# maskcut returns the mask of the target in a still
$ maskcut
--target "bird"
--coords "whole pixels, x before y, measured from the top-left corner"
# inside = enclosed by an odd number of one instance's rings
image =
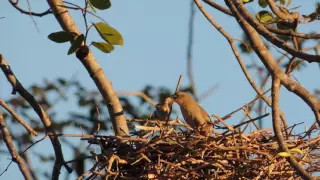
[[[173,100],[169,97],[165,99],[163,103],[159,104],[158,103],[155,107],[154,116],[155,117],[161,121],[165,121],[168,118],[170,111],[169,103]]]
[[[171,96],[175,103],[176,102],[180,107],[180,109],[184,119],[188,125],[189,125],[194,129],[199,130],[201,135],[208,136],[212,131],[213,123],[212,125],[211,120],[209,115],[192,97],[192,96],[187,93],[182,91],[178,91],[173,95]]]

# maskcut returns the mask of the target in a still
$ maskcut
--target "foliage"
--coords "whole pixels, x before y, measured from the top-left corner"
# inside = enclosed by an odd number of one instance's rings
[[[92,41],[90,45],[92,45],[101,51],[105,53],[111,53],[114,49],[114,45],[123,45],[123,39],[121,34],[115,29],[109,25],[105,22],[93,23],[90,27],[87,23],[87,16],[88,12],[98,17],[95,13],[94,7],[100,10],[105,10],[111,7],[111,2],[108,0],[87,0],[86,3],[86,7],[82,9],[84,11],[83,15],[85,22],[87,28],[85,34],[78,35],[74,33],[66,32],[64,31],[54,32],[48,35],[49,39],[57,43],[71,42],[71,46],[68,51],[68,55],[72,54],[78,50],[83,44],[86,46],[87,36],[92,26],[94,26],[96,30],[100,36],[105,42],[98,42]],[[94,12],[89,11],[89,6]]]

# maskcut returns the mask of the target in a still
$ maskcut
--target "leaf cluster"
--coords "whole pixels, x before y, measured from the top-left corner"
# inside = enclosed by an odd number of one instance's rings
[[[111,53],[114,49],[114,45],[118,45],[122,46],[124,42],[122,35],[114,28],[105,22],[101,22],[93,23],[89,26],[86,19],[88,12],[90,12],[89,8],[96,12],[96,9],[105,10],[111,7],[111,2],[108,0],[86,0],[87,7],[83,8],[84,13],[83,14],[87,28],[85,34],[78,34],[74,32],[70,32],[62,31],[52,33],[48,35],[49,39],[57,43],[63,43],[70,42],[71,45],[68,51],[68,55],[72,54],[78,50],[82,45],[86,46],[87,42],[87,36],[91,28],[94,27],[103,41],[99,42],[93,41],[89,44],[89,48],[92,45],[101,51],[105,53]],[[95,13],[94,14],[96,17]]]

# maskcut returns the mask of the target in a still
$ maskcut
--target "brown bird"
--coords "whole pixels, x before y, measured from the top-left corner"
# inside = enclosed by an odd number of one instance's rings
[[[169,97],[167,98],[166,98],[162,104],[158,104],[155,106],[156,110],[155,109],[154,116],[152,116],[162,121],[165,121],[167,118],[169,114],[170,110],[169,103],[173,100]]]
[[[178,91],[172,97],[174,101],[178,104],[179,104],[181,111],[185,121],[189,125],[193,128],[199,130],[201,134],[206,136],[210,134],[212,131],[212,126],[210,117],[206,111],[187,93],[186,92]]]

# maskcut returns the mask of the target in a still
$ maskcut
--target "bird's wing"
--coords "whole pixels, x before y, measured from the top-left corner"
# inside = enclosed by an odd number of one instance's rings
[[[190,110],[192,113],[192,119],[195,123],[196,126],[200,126],[204,124],[209,121],[211,120],[209,118],[208,120],[208,115],[206,111],[201,108],[201,106],[197,105],[198,106],[193,106],[191,110]]]
[[[194,116],[191,112],[193,112],[189,110],[186,108],[182,108],[180,105],[180,107],[183,117],[187,124],[194,128],[196,124],[195,125]]]
[[[201,113],[204,117],[206,121],[207,122],[211,122],[211,119],[208,113],[199,105],[199,106]]]

